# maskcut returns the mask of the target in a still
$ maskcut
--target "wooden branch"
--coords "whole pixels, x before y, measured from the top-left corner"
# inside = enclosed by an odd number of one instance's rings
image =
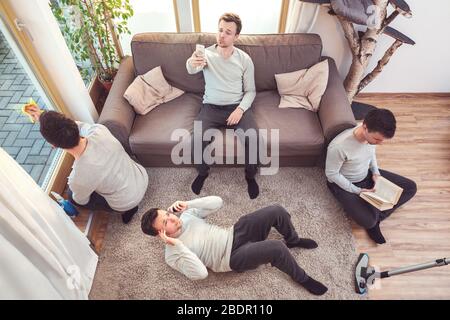
[[[365,67],[363,68],[367,67],[368,62],[372,56],[375,50],[378,40],[378,38],[377,29],[370,29],[368,28],[361,39],[361,47],[359,55],[360,62]]]
[[[388,49],[385,53],[383,57],[378,61],[377,65],[373,70],[373,71],[366,75],[361,81],[358,87],[358,89],[357,93],[358,93],[365,87],[376,77],[381,73],[384,67],[389,61],[391,57],[395,52],[403,43],[402,41],[398,40],[396,40]]]
[[[345,37],[351,50],[353,55],[355,56],[359,54],[360,48],[360,40],[358,35],[352,23],[340,16],[337,16],[344,32]]]
[[[382,25],[378,33],[382,33],[386,27],[387,26],[398,16],[400,12],[396,10],[390,14],[382,23]]]

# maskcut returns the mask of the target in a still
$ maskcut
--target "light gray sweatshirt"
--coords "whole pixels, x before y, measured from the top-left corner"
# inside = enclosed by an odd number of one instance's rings
[[[80,135],[87,139],[87,146],[80,158],[74,161],[71,174],[69,175],[68,182],[69,186],[73,193],[72,197],[79,204],[84,205],[88,203],[91,195],[94,191],[105,198],[112,209],[123,212],[131,209],[138,205],[142,199],[147,189],[148,181],[148,176],[146,170],[139,164],[132,160],[126,152],[121,144],[110,132],[106,127],[100,124],[88,124],[77,121],[80,131]]]
[[[240,104],[240,108],[242,108],[244,112],[249,109],[256,95],[254,72],[254,65],[249,55],[238,48],[234,48],[233,54],[227,59],[220,55],[215,44],[205,49],[205,55],[207,62],[207,66],[203,67],[192,67],[189,62],[190,58],[186,61],[186,67],[189,74],[194,74],[203,71],[205,82],[205,92],[203,98],[203,103],[218,105]]]
[[[233,227],[225,229],[218,226],[207,223],[204,220],[208,215],[218,210],[222,205],[223,201],[220,197],[214,196],[209,196],[192,200],[187,202],[187,209],[181,214],[180,218],[182,221],[182,232],[178,237],[174,245],[166,245],[165,250],[165,259],[168,265],[180,272],[192,280],[198,280],[206,278],[208,275],[207,267],[215,272],[224,272],[231,271],[230,266],[230,258],[233,239]]]
[[[353,184],[362,181],[367,175],[369,168],[373,174],[380,174],[377,163],[375,151],[377,146],[366,143],[362,143],[357,140],[353,132],[359,127],[347,129],[334,138],[328,147],[325,171],[328,181],[336,184],[346,191],[357,194],[361,192],[362,189]]]

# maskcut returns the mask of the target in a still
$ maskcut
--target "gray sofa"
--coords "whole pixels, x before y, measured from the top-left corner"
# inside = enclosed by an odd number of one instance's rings
[[[249,54],[255,66],[255,79],[257,94],[251,108],[258,127],[266,129],[279,129],[279,156],[280,166],[313,166],[323,159],[327,143],[343,130],[356,124],[334,61],[330,58],[322,57],[322,45],[320,37],[314,34],[278,34],[274,35],[241,35],[235,45]],[[126,57],[122,62],[102,111],[98,122],[104,124],[123,145],[127,152],[134,155],[141,164],[148,167],[155,166],[174,166],[170,157],[172,148],[178,143],[170,140],[171,132],[178,127],[192,131],[194,120],[201,107],[204,84],[203,74],[189,75],[186,70],[185,63],[195,49],[195,44],[200,43],[206,46],[215,44],[215,35],[206,33],[143,33],[134,36],[131,43],[132,57]],[[274,74],[289,72],[309,67],[325,58],[329,60],[329,78],[326,90],[317,113],[302,109],[278,109],[279,99]],[[137,75],[143,74],[157,66],[161,66],[165,78],[172,85],[185,91],[183,95],[154,109],[145,115],[137,115],[122,95]]]

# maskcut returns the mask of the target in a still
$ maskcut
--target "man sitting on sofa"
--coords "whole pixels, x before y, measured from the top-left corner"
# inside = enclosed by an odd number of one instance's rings
[[[167,211],[156,208],[149,209],[141,219],[141,230],[146,234],[159,237],[166,243],[165,252],[165,259],[168,265],[182,273],[192,280],[201,280],[208,276],[207,267],[215,272],[235,271],[240,272],[254,269],[263,264],[270,263],[293,278],[299,284],[315,295],[322,295],[328,290],[325,286],[307,275],[292,256],[288,249],[296,247],[311,249],[317,247],[317,243],[311,239],[299,238],[291,221],[289,213],[281,206],[275,205],[264,208],[243,216],[231,228],[225,229],[205,222],[204,218],[216,211],[222,206],[223,202],[221,198],[216,196],[210,196],[187,201],[176,201]],[[266,240],[272,226],[284,237],[285,243],[278,240]]]
[[[121,213],[123,222],[128,223],[137,211],[138,205],[146,192],[148,183],[148,176],[146,170],[139,164],[132,160],[123,148],[121,144],[109,131],[106,127],[100,124],[92,125],[80,122],[76,122],[60,113],[52,111],[46,111],[42,113],[35,107],[30,107],[29,112],[35,120],[40,122],[40,132],[47,142],[56,147],[63,149],[75,158],[71,173],[68,179],[70,200],[77,205],[94,210],[100,210],[115,211]]]
[[[379,170],[377,163],[375,151],[377,145],[394,136],[396,128],[396,121],[392,112],[386,109],[376,109],[369,112],[364,119],[363,124],[354,128],[347,129],[340,134],[329,144],[326,161],[326,175],[328,179],[327,185],[338,201],[342,204],[344,211],[360,225],[366,229],[369,237],[379,244],[387,242],[380,230],[380,222],[388,217],[397,208],[408,201],[415,195],[417,188],[413,181],[389,171]],[[397,204],[390,210],[381,211],[367,202],[358,195],[362,192],[374,190],[374,184],[380,175],[404,189]]]
[[[227,13],[220,17],[217,36],[217,43],[205,49],[205,56],[201,56],[197,51],[187,60],[186,65],[189,74],[194,74],[203,70],[205,81],[205,90],[202,109],[195,120],[202,122],[202,129],[201,138],[206,130],[213,128],[227,127],[235,129],[241,129],[245,132],[249,129],[257,129],[250,107],[256,95],[254,75],[254,65],[248,54],[232,45],[238,39],[242,26],[241,20],[237,14]],[[257,198],[259,191],[259,187],[255,179],[257,171],[257,147],[251,149],[256,151],[256,155],[250,156],[250,146],[249,140],[245,139],[245,175],[248,186],[248,192],[251,199]],[[209,173],[209,167],[203,158],[203,151],[209,142],[197,141],[195,142],[202,145],[202,154],[198,157],[194,156],[195,146],[193,137],[192,142],[192,155],[198,174],[191,187],[195,194],[199,194]],[[196,158],[201,159],[201,163],[195,163]],[[254,162],[249,159],[256,159]]]

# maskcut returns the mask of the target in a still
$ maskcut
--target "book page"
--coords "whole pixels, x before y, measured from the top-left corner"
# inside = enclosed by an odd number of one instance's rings
[[[393,183],[385,178],[379,176],[375,185],[375,194],[386,202],[393,204],[396,204],[401,193],[402,193],[403,189]]]
[[[386,199],[379,196],[375,193],[371,192],[364,192],[364,195],[369,198],[376,203],[380,205],[387,202],[388,201],[384,200]]]

